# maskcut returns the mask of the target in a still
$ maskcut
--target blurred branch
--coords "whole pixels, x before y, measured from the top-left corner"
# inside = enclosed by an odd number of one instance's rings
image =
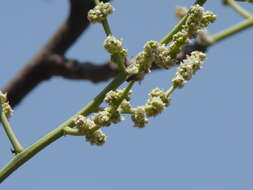
[[[246,18],[252,18],[253,16],[251,13],[244,9],[235,2],[233,1],[235,0],[224,0],[224,4],[227,5],[229,5],[231,7],[243,17]]]
[[[103,63],[105,64],[94,64],[90,62],[80,62],[76,60],[72,60],[64,58],[63,56],[55,55],[50,55],[47,60],[45,60],[46,69],[45,73],[48,73],[48,75],[53,76],[60,76],[67,79],[82,80],[89,80],[95,83],[108,80],[109,79],[116,75],[118,71],[116,67],[108,62]]]
[[[50,78],[50,74],[45,72],[46,70],[47,64],[44,64],[47,56],[54,54],[64,55],[65,53],[73,44],[78,38],[87,28],[89,24],[87,17],[87,13],[90,9],[94,7],[94,2],[87,0],[70,0],[70,7],[69,14],[63,23],[51,38],[45,45],[30,62],[26,65],[24,67],[4,88],[3,91],[8,93],[8,98],[12,106],[16,105],[33,89],[41,82]]]

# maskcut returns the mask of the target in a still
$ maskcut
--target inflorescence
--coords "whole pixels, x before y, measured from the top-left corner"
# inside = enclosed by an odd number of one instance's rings
[[[12,116],[13,111],[9,103],[7,98],[7,94],[5,92],[5,94],[0,91],[0,105],[3,112],[6,116],[8,118],[10,118],[11,114]]]
[[[135,107],[131,105],[130,98],[132,91],[128,88],[112,90],[107,93],[103,101],[109,106],[103,108],[99,108],[91,117],[80,115],[76,116],[73,120],[74,128],[66,128],[65,133],[75,135],[85,136],[86,140],[93,145],[104,145],[107,136],[102,132],[101,127],[108,127],[113,123],[117,123],[123,120],[122,114],[126,114],[130,115],[135,127],[142,128],[149,122],[148,117],[154,117],[161,113],[165,108],[169,106],[171,100],[170,95],[175,89],[184,87],[186,82],[190,80],[197,71],[202,68],[202,64],[206,56],[204,53],[195,50],[182,61],[176,71],[175,75],[172,79],[172,86],[169,90],[165,91],[159,88],[156,88],[150,91],[148,99],[144,105]],[[192,6],[189,10],[185,8],[177,8],[177,17],[180,18],[185,17],[185,21],[179,30],[172,36],[172,40],[167,44],[151,40],[145,43],[143,50],[135,57],[133,63],[127,66],[125,70],[128,73],[129,77],[135,75],[134,80],[142,80],[146,74],[151,71],[152,62],[161,68],[168,69],[176,65],[177,57],[183,46],[187,45],[190,41],[190,40],[202,37],[201,40],[208,44],[208,40],[204,38],[208,24],[212,23],[216,20],[216,16],[211,12],[203,10],[205,9],[197,4]],[[104,41],[104,47],[109,54],[113,57],[117,57],[116,61],[121,61],[126,58],[127,50],[123,48],[122,40],[118,39],[110,34]],[[93,23],[105,21],[106,16],[112,13],[114,9],[109,3],[101,3],[93,9],[89,11],[88,18]]]
[[[112,14],[115,9],[114,9],[110,3],[104,3],[102,2],[98,5],[94,7],[96,8],[91,9],[88,13],[88,20],[93,23],[100,23],[105,20],[105,19],[108,15]]]

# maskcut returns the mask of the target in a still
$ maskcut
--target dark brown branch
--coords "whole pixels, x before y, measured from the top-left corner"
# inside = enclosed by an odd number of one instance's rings
[[[55,76],[60,76],[67,79],[80,80],[89,80],[95,83],[108,80],[109,79],[116,75],[118,71],[116,67],[108,62],[107,62],[103,64],[95,64],[88,62],[79,62],[76,60],[70,60],[58,55],[50,55],[46,61],[45,59],[45,65],[47,66],[45,71],[50,77]]]
[[[26,65],[24,67],[4,88],[3,91],[8,93],[8,98],[12,106],[16,105],[33,89],[41,82],[49,78],[51,74],[45,73],[47,65],[45,65],[45,59],[48,55],[57,54],[63,55],[73,44],[86,28],[88,27],[89,23],[87,19],[87,14],[88,10],[94,6],[93,1],[89,0],[70,0],[70,8],[69,15],[53,36],[31,61]]]

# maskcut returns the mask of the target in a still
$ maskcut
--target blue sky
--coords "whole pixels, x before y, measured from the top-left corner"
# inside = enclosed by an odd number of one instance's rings
[[[240,189],[249,190],[253,188],[253,155],[252,151],[253,141],[253,122],[252,113],[253,101],[252,72],[253,68],[252,59],[252,28],[210,48],[204,67],[184,88],[173,93],[171,106],[159,116],[151,120],[145,129],[133,128],[129,118],[120,124],[103,130],[108,136],[108,140],[103,147],[94,147],[85,142],[82,137],[73,137],[69,136],[62,138],[38,154],[14,173],[1,186],[2,190],[21,188],[42,190],[56,188],[66,190],[70,188],[117,190],[142,189],[151,190],[156,189],[191,190],[235,190]],[[0,55],[2,62],[0,72],[0,86],[3,87],[41,47],[57,28],[66,15],[68,7],[68,0],[29,0],[25,1],[4,0],[1,5],[0,12],[1,33],[0,38]],[[23,102],[17,107],[11,121],[12,126],[26,148],[79,110],[109,82],[100,83],[95,85],[87,81],[73,81],[55,78],[41,84],[25,98]],[[144,43],[149,40],[160,40],[173,26],[177,21],[174,15],[174,9],[176,5],[188,6],[193,2],[188,0],[170,1],[161,0],[153,1],[135,0],[121,1],[114,0],[113,5],[117,10],[109,19],[114,35],[124,39],[125,46],[129,51],[129,57],[133,56],[141,50]],[[92,25],[69,51],[66,57],[101,63],[109,58],[102,46],[105,35],[100,25]],[[133,104],[138,105],[143,104],[148,91],[156,87],[168,88],[175,69],[168,71],[161,71],[150,74],[141,84],[134,87]],[[241,21],[240,17],[229,8],[224,8],[219,1],[209,1],[205,7],[215,12],[218,18],[217,22],[210,27],[210,33],[214,33]],[[0,166],[4,165],[12,156],[10,152],[10,145],[2,129],[0,129]],[[253,11],[252,6],[244,6]]]

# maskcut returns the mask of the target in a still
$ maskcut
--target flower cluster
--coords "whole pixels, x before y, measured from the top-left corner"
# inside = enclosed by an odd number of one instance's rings
[[[151,90],[149,94],[149,97],[145,105],[134,108],[132,106],[129,110],[131,111],[127,113],[129,113],[131,114],[131,118],[135,125],[134,126],[139,128],[143,128],[148,122],[148,117],[152,117],[156,116],[162,112],[165,108],[165,107],[169,106],[170,101],[170,97],[167,96],[166,92],[158,88],[154,88],[156,89]]]
[[[141,106],[136,108],[135,108],[133,113],[131,117],[131,118],[134,123],[136,127],[141,128],[146,127],[144,126],[148,123],[148,119],[146,117],[145,109]]]
[[[149,94],[149,98],[145,106],[145,111],[147,116],[149,117],[153,117],[157,115],[162,112],[165,108],[166,107],[168,106],[170,102],[170,98],[168,96],[167,98],[166,92],[165,92],[158,88],[154,88]]]
[[[182,15],[187,15],[187,17],[185,23],[182,27],[182,29],[177,32],[173,35],[172,40],[168,47],[156,41],[148,41],[144,46],[144,50],[137,55],[135,59],[135,63],[128,66],[126,70],[130,75],[134,75],[138,74],[140,76],[136,79],[142,80],[144,75],[150,71],[151,66],[152,62],[153,62],[162,68],[168,69],[173,66],[175,66],[175,60],[178,54],[181,50],[183,46],[189,43],[189,40],[198,37],[199,41],[203,44],[207,44],[211,41],[208,37],[204,31],[204,28],[208,26],[208,24],[213,22],[216,20],[216,16],[211,12],[207,11],[205,12],[203,8],[197,4],[198,5],[193,5],[190,9],[187,14],[187,10],[181,9]]]
[[[170,49],[165,46],[165,45],[160,43],[156,41],[151,40],[151,41],[146,42],[144,46],[144,50],[138,54],[136,58],[135,58],[136,63],[128,66],[127,71],[130,74],[145,74],[150,72],[151,64],[153,62],[157,63],[156,64],[162,68],[168,69],[169,68],[174,65],[170,55]]]
[[[202,29],[208,26],[209,23],[211,23],[215,22],[216,18],[216,15],[213,13],[209,11],[207,11],[205,12],[203,7],[202,7],[197,4],[197,5],[192,6],[189,11],[189,16],[188,16],[185,24],[183,27],[185,31],[186,31],[189,37],[189,38],[193,38],[197,36],[197,32]]]
[[[172,80],[173,86],[177,88],[181,88],[185,86],[186,81],[191,79],[193,74],[195,74],[197,70],[198,70],[202,67],[202,63],[205,58],[206,57],[204,53],[197,51],[193,51],[190,56],[187,56],[187,58],[183,60],[183,61],[177,69],[176,73]]]
[[[80,115],[79,115],[74,119],[74,123],[80,134],[81,135],[85,136],[86,140],[86,141],[90,142],[91,145],[97,145],[99,146],[104,144],[106,140],[107,137],[106,136],[101,130],[97,129],[97,127],[94,121],[84,116]]]
[[[105,20],[105,19],[108,15],[113,13],[114,9],[110,3],[106,3],[100,2],[99,5],[96,6],[88,12],[88,20],[93,23],[98,23],[96,22],[100,23]]]
[[[5,94],[0,91],[0,103],[3,111],[7,118],[10,118],[11,114],[12,116],[13,111],[9,103],[7,98],[7,94],[5,92]]]
[[[111,35],[110,35],[105,39],[104,43],[104,47],[107,51],[109,53],[113,56],[111,56],[111,61],[116,64],[120,66],[120,64],[122,64],[124,65],[127,54],[128,53],[126,49],[123,48],[123,44],[122,41]]]
[[[108,106],[104,108],[99,108],[99,111],[95,112],[90,119],[81,115],[75,118],[74,122],[75,128],[73,131],[69,131],[69,134],[85,136],[87,141],[94,145],[100,145],[104,144],[106,137],[103,133],[100,128],[109,126],[113,123],[117,123],[123,120],[122,114],[128,114],[130,115],[135,127],[142,128],[149,122],[148,117],[154,117],[161,113],[165,108],[169,106],[171,100],[170,95],[176,88],[182,88],[188,80],[192,78],[193,74],[202,67],[202,63],[205,58],[205,54],[201,52],[195,51],[186,57],[177,69],[175,75],[172,80],[172,86],[167,92],[157,88],[150,91],[149,96],[145,104],[140,106],[134,107],[130,104],[131,84],[126,88],[121,90],[111,90],[105,95],[104,102],[108,104]],[[152,40],[145,43],[143,50],[132,60],[133,64],[128,65],[126,69],[124,64],[126,59],[127,50],[123,48],[123,44],[121,40],[111,35],[107,36],[104,42],[104,47],[107,52],[111,54],[111,60],[116,63],[131,76],[135,76],[134,80],[142,80],[145,74],[149,73],[153,62],[163,69],[168,69],[175,65],[177,57],[183,46],[189,43],[191,39],[197,38],[203,44],[207,44],[210,42],[204,29],[211,23],[215,21],[216,17],[212,12],[205,11],[202,7],[196,4],[189,9],[178,7],[176,13],[178,18],[184,18],[185,20],[172,31],[168,38],[159,42]],[[101,22],[105,19],[107,15],[113,12],[113,9],[109,3],[101,3],[90,11],[88,17],[91,22]]]
[[[104,48],[109,52],[107,53],[113,54],[117,54],[123,51],[127,51],[123,49],[123,46],[122,41],[113,36],[110,35],[105,39],[104,44]]]
[[[128,91],[125,95],[124,94],[125,90],[126,89],[119,89],[117,90],[112,90],[107,93],[105,98],[104,100],[108,105],[112,106],[119,105],[121,103],[121,99],[123,95],[126,96],[124,97],[126,100],[130,100],[130,95],[132,94],[132,90]]]

